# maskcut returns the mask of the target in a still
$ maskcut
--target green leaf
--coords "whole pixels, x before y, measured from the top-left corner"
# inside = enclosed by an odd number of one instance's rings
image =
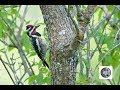
[[[37,54],[34,52],[30,52],[29,55],[29,57],[35,56]]]
[[[114,16],[115,19],[119,19],[120,18],[119,14],[120,16],[120,11],[118,10],[119,11],[115,13]]]
[[[45,67],[40,67],[39,70],[39,74],[37,75],[37,79],[36,79],[39,84],[46,84],[44,83],[50,84],[50,73],[49,73],[47,68]]]
[[[34,24],[36,26],[38,24],[38,20],[36,20]]]
[[[31,84],[36,80],[37,76],[35,75],[31,76],[30,75],[28,82],[30,84]]]
[[[120,65],[120,53],[118,49],[117,51],[117,47],[113,52],[112,50],[112,54],[110,55],[112,55],[112,59],[113,59],[111,63],[111,65],[112,65],[114,69],[119,65]]]
[[[105,41],[106,43],[108,48],[110,49],[112,47],[114,39],[112,36],[107,36]]]
[[[3,37],[3,33],[1,29],[0,30],[0,38],[2,38]],[[0,28],[1,28],[1,27],[0,26]]]
[[[98,21],[100,21],[103,13],[103,10],[100,9],[99,13],[98,11]]]
[[[40,61],[39,61],[38,66],[39,70],[42,66],[42,62]]]
[[[11,9],[11,13],[14,14],[18,13],[16,9],[12,8]]]
[[[41,25],[45,25],[45,23],[38,23]]]
[[[5,20],[7,18],[8,14],[9,13],[4,10],[6,9],[2,9],[0,13],[0,17],[4,18]]]
[[[8,51],[10,51],[14,49],[14,47],[8,47]]]
[[[88,79],[87,81],[86,75],[81,75],[83,74],[79,73],[79,77],[76,81],[75,83],[78,85],[87,85],[88,83]]]
[[[29,77],[28,77],[22,82],[27,82],[25,81],[29,80]]]
[[[21,42],[23,46],[24,46],[27,53],[31,52],[29,51],[32,50],[33,50],[33,48],[28,36],[27,37],[26,32],[23,32]]]
[[[41,73],[39,73],[36,78],[36,80],[40,85],[44,84],[43,74]]]
[[[39,74],[40,73],[46,74],[48,71],[49,70],[45,67],[41,67],[39,70]]]
[[[113,56],[109,55],[107,56],[106,56],[104,61],[104,65],[108,66],[111,65],[112,61],[112,57]]]
[[[99,42],[100,44],[104,44],[105,40],[105,35],[101,35],[103,36],[101,37]]]
[[[0,38],[1,38],[5,36],[4,32],[6,32],[6,27],[5,22],[4,24],[1,20],[0,22]]]
[[[106,83],[102,82],[99,80],[94,80],[94,83],[97,85],[108,85]]]
[[[26,24],[29,24],[30,23],[30,19],[29,21],[25,21]]]
[[[89,67],[88,59],[87,61],[86,59],[84,60],[83,61],[86,67]]]
[[[119,71],[120,69],[120,65],[118,66],[114,69],[114,74],[113,78],[116,84],[116,85],[120,85],[120,75]]]
[[[51,81],[50,77],[45,77],[44,79],[44,83],[47,83],[49,86]]]
[[[113,11],[114,7],[113,5],[106,5],[109,12],[110,10],[110,12]]]
[[[4,52],[5,48],[2,48],[1,50],[0,48],[0,52]]]
[[[14,13],[16,16],[17,17],[21,16],[20,15],[18,11],[16,9],[12,8],[11,7],[11,12],[12,16]]]
[[[99,62],[103,57],[105,54],[106,53],[103,53],[99,54],[99,60],[98,58]]]

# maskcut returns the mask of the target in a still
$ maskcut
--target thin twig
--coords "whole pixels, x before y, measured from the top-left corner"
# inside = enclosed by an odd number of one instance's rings
[[[18,79],[16,73],[17,73],[15,69],[15,66],[14,65],[16,64],[12,65],[12,67],[14,76],[16,83],[17,86],[18,84]],[[15,54],[12,54],[12,58],[10,58],[12,64],[14,63],[13,60],[13,55]],[[16,63],[16,62],[15,61],[15,63]]]
[[[16,16],[13,20],[11,25],[14,24],[15,24],[17,28],[19,28],[15,23],[17,22],[15,21],[17,17]],[[19,12],[21,8],[21,5],[20,5],[17,12]],[[7,11],[6,10],[6,12],[7,12]]]
[[[6,42],[1,39],[0,40],[1,42],[7,46],[11,47],[15,47],[16,49],[16,46],[12,45],[10,45]]]
[[[19,78],[14,74],[16,73],[15,68],[13,68],[15,64],[13,62],[12,64],[14,65],[9,65],[7,64],[11,70],[14,75],[15,79],[15,81],[17,81],[17,78],[19,81]],[[10,63],[7,53],[6,55],[6,50],[4,53],[9,64],[10,64]],[[14,84],[17,85],[18,85],[17,82]],[[12,63],[12,58],[11,61]],[[13,66],[13,67],[12,68],[12,66]]]
[[[112,84],[113,86],[113,84],[110,79],[107,79],[111,86]]]
[[[8,62],[2,61],[9,66],[12,65],[16,64],[15,63],[11,64],[7,63]]]
[[[80,72],[83,76],[83,69],[82,58],[83,54],[82,56],[82,49],[81,51],[82,48],[80,46],[78,52],[79,52],[80,64]],[[80,43],[80,45],[81,45],[81,44]]]
[[[116,33],[114,40],[113,46],[114,45],[116,40],[117,40],[117,37],[120,31],[120,28]]]
[[[107,25],[108,25],[110,19],[107,19],[107,21],[103,28],[102,33],[103,34]],[[98,42],[101,42],[100,41],[102,37],[102,34],[101,36]],[[101,48],[102,46],[104,42],[104,40],[101,45]],[[98,44],[99,44],[100,43],[98,43]]]
[[[5,56],[7,60],[7,61],[9,64],[8,64],[10,69],[13,71],[12,67],[11,67],[10,63],[11,64],[6,52],[5,50],[4,52]]]
[[[119,11],[120,9],[120,5],[114,5],[114,7],[116,7]]]
[[[120,85],[120,73],[119,76],[117,85]]]
[[[87,39],[89,39],[89,41],[87,43],[87,56],[88,66],[86,66],[86,76],[89,77],[90,64],[90,40],[89,36],[90,34],[88,30],[87,31]]]
[[[3,61],[0,55],[0,59],[5,68],[7,72],[10,77],[10,78],[12,81],[15,86],[15,83],[9,71]]]
[[[24,10],[23,15],[21,21],[21,23],[19,27],[19,30],[17,34],[18,40],[19,40],[21,33],[24,22],[25,16],[27,13],[28,5],[26,5]]]
[[[107,18],[107,15],[109,18],[109,12],[106,6],[107,5],[100,5],[99,7],[103,10]]]
[[[114,85],[116,85],[113,77],[112,81]]]
[[[18,84],[21,83],[22,80],[26,73],[25,71],[24,73],[21,77],[18,82]],[[22,82],[22,84],[23,84],[23,83]]]

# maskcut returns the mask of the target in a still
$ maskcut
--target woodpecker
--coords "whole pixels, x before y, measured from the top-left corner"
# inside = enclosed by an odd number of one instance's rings
[[[26,32],[30,39],[34,49],[38,56],[42,61],[43,65],[48,67],[49,69],[49,66],[46,61],[45,57],[47,49],[47,44],[45,40],[41,38],[41,34],[36,31],[36,29],[41,25],[36,26],[32,25],[27,25],[26,28]]]

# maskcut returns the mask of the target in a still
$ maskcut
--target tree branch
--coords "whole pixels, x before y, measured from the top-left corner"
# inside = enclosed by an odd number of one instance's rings
[[[18,48],[14,45],[10,45],[6,42],[1,39],[0,40],[3,44],[4,44],[9,47],[11,47]]]
[[[0,59],[5,68],[7,72],[10,77],[10,78],[12,81],[15,86],[15,83],[9,71],[3,61],[0,55]]]
[[[17,37],[19,41],[20,37],[23,25],[24,24],[25,16],[27,13],[28,5],[26,5],[24,10],[23,15],[21,19],[21,25],[20,23],[19,29],[17,33]]]

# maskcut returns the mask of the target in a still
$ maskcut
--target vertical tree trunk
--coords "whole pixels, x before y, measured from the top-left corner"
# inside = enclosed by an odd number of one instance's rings
[[[77,54],[76,50],[79,45],[79,43],[76,39],[76,33],[73,24],[70,19],[71,18],[67,17],[67,12],[65,11],[65,7],[62,5],[40,5],[40,9],[41,9],[46,26],[47,29],[49,34],[50,46],[50,63],[51,75],[52,85],[74,85],[75,83],[77,59],[76,52]]]

